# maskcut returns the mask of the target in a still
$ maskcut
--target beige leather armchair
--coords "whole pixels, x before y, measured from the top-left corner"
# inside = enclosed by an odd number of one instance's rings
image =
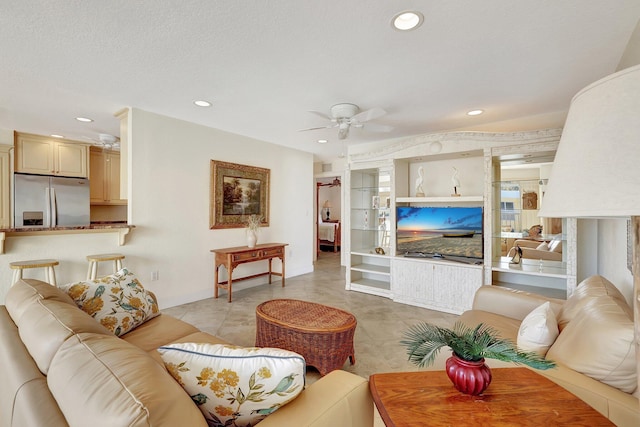
[[[527,259],[547,260],[556,261],[562,261],[562,241],[556,238],[548,243],[534,240],[529,240],[519,239],[514,242],[514,246],[510,249],[507,255],[510,257],[514,256],[516,252],[516,246],[519,246],[522,250],[522,258]]]

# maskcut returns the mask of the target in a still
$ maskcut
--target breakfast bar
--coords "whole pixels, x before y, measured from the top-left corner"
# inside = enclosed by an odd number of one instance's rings
[[[4,254],[4,244],[6,237],[20,237],[65,234],[109,233],[117,233],[118,237],[118,246],[125,246],[125,238],[134,227],[134,225],[119,223],[98,223],[87,226],[75,226],[48,228],[36,227],[0,229],[0,254]]]

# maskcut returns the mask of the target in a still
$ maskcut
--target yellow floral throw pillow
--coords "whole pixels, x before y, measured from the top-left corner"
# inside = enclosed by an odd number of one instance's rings
[[[264,418],[295,398],[304,389],[306,365],[303,356],[290,351],[273,348],[245,348],[216,344],[194,343],[181,343],[164,346],[158,349],[166,367],[171,374],[183,387],[203,413],[210,427],[253,427]]]
[[[60,287],[74,300],[78,307],[93,317],[117,336],[121,336],[148,320],[160,314],[157,302],[153,296],[145,290],[134,274],[123,268],[114,274],[93,280],[71,283]]]

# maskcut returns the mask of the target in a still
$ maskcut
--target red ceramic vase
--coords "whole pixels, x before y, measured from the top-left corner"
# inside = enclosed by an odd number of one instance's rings
[[[453,354],[446,362],[446,371],[449,378],[452,382],[456,389],[463,393],[473,395],[480,395],[489,385],[492,378],[490,368],[484,363],[484,359],[477,361],[470,361],[464,360]]]

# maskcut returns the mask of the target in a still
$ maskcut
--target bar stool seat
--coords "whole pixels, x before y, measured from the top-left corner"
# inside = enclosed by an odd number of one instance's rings
[[[10,262],[10,268],[14,270],[13,275],[12,286],[19,280],[23,278],[23,270],[37,268],[45,268],[45,273],[46,281],[52,285],[57,286],[54,266],[59,265],[59,261],[52,259],[42,259],[38,260],[30,260]]]
[[[123,254],[117,253],[110,253],[108,254],[101,254],[89,255],[86,257],[89,262],[89,266],[87,276],[87,280],[93,280],[97,278],[98,262],[114,261],[114,273],[122,269],[122,259],[126,258]]]

